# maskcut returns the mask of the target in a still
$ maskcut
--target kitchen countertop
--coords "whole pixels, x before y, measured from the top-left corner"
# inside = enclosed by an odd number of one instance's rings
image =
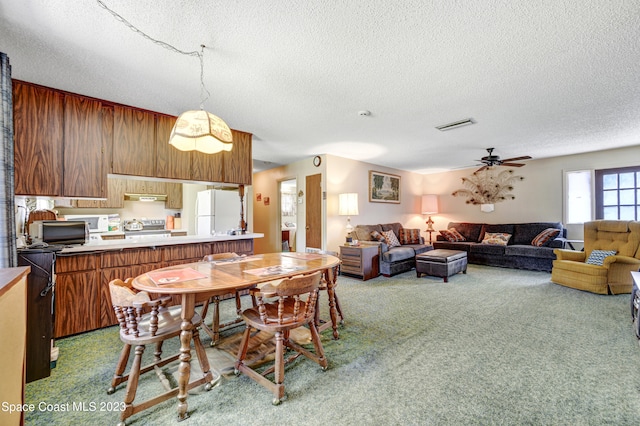
[[[205,243],[210,242],[239,240],[261,238],[265,235],[261,233],[247,233],[240,235],[223,235],[201,236],[194,235],[188,236],[161,237],[153,238],[148,236],[144,238],[136,239],[96,240],[90,240],[90,242],[84,245],[65,246],[58,254],[70,254],[123,249],[130,248],[155,247],[182,244]]]

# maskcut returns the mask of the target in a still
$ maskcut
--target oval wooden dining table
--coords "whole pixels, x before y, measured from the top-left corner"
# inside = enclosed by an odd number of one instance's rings
[[[255,287],[264,282],[322,271],[327,282],[328,301],[334,339],[338,339],[337,322],[337,314],[334,288],[336,277],[332,270],[340,263],[340,259],[331,255],[311,253],[283,252],[245,256],[229,259],[210,261],[203,261],[157,269],[135,277],[132,284],[134,288],[156,294],[181,296],[182,317],[180,340],[181,344],[178,386],[178,419],[182,420],[188,417],[187,393],[190,380],[191,342],[193,331],[192,319],[194,314],[196,301],[201,301],[216,295],[222,295]],[[203,365],[206,369],[203,383],[213,381],[213,377],[205,354],[198,354],[203,358]]]

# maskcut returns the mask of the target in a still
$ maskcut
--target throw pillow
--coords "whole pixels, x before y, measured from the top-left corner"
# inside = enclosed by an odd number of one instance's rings
[[[557,237],[560,232],[560,230],[556,228],[547,228],[541,232],[532,240],[531,245],[539,247],[545,246],[552,240]]]
[[[511,237],[511,234],[505,233],[492,233],[486,232],[483,240],[481,244],[497,245],[506,246],[508,242]]]
[[[452,242],[459,242],[466,241],[466,238],[459,233],[455,228],[450,228],[447,230],[443,230],[439,231],[440,233],[447,241]]]
[[[385,238],[380,232],[376,231],[372,231],[371,234],[370,234],[373,239],[379,242],[386,243],[386,239]]]
[[[598,265],[603,266],[604,258],[606,257],[615,255],[618,252],[614,250],[604,251],[606,250],[593,250],[590,255],[586,262],[587,264]]]
[[[439,232],[447,241],[451,242],[455,242],[456,240],[456,238],[450,231],[446,230],[440,230]]]
[[[461,242],[466,241],[466,239],[463,235],[459,233],[455,227],[451,227],[453,228],[449,228],[448,231],[455,236],[456,240],[456,241]]]
[[[395,234],[392,230],[388,230],[390,231],[383,231],[382,234],[384,237],[389,248],[395,247],[401,245],[397,238]]]
[[[399,234],[398,239],[401,245],[414,244],[420,244],[420,229],[411,229],[401,228]]]

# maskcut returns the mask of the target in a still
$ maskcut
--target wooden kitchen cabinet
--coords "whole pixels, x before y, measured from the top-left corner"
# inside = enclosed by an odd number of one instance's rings
[[[177,117],[158,114],[156,124],[156,177],[187,180],[191,179],[191,153],[179,150],[172,146],[168,142],[169,138]]]
[[[54,337],[61,337],[96,329],[100,327],[100,319],[99,302],[99,291],[98,287],[99,279],[95,255],[57,256],[55,269],[56,273],[54,321]]]
[[[77,200],[76,205],[77,208],[124,208],[124,196],[127,180],[120,178],[107,178],[107,200]]]
[[[210,154],[206,154],[196,151],[191,151],[191,179],[196,181],[209,182],[223,182],[224,177],[223,170],[223,157],[222,153]]]
[[[102,112],[102,106],[101,102],[88,98],[70,95],[66,95],[64,107],[64,145],[63,184],[62,195],[69,197],[94,197],[107,198],[107,173],[105,169],[107,162],[105,154],[106,137],[103,136]]]
[[[252,181],[252,134],[240,131],[232,130],[233,142],[233,147],[231,151],[227,152],[223,152],[223,159],[224,183],[234,183],[238,184],[251,185]]]
[[[112,173],[126,175],[154,177],[156,172],[155,149],[155,114],[144,110],[117,105],[114,108],[114,127],[112,161]]]
[[[109,251],[95,256],[100,256],[101,269],[100,274],[100,300],[99,304],[100,320],[100,327],[104,327],[116,324],[117,320],[114,313],[108,285],[111,280],[116,279],[124,280],[131,277],[132,278],[162,266],[162,251],[151,248],[135,248],[116,251]]]
[[[73,95],[24,82],[14,81],[14,147],[15,187],[17,195],[31,195],[100,198],[106,198],[106,166],[108,162],[108,150],[107,145],[111,144],[110,118],[99,100]]]
[[[166,182],[165,185],[166,187],[167,199],[165,203],[165,208],[170,209],[182,209],[183,205],[183,187],[182,183],[176,183]]]
[[[166,183],[163,181],[153,181],[133,179],[126,179],[126,193],[147,194],[166,194]]]
[[[31,195],[58,196],[62,195],[63,139],[64,128],[63,124],[64,116],[64,95],[56,90],[14,80],[13,85],[14,145],[15,195]]]

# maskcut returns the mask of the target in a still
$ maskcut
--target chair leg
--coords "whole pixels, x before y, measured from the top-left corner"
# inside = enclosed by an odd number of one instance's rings
[[[324,352],[319,333],[314,323],[309,323],[309,327],[313,344],[314,344],[315,352],[317,359],[311,358],[315,361],[321,366],[323,370],[326,370],[328,363],[326,358]]]
[[[158,341],[155,347],[156,349],[154,353],[154,359],[156,363],[161,361],[163,341]]]
[[[211,346],[213,346],[219,342],[220,336],[220,315],[219,308],[220,298],[216,295],[213,299],[213,314],[212,329],[213,333]]]
[[[239,374],[240,371],[239,366],[243,364],[247,354],[249,341],[251,332],[251,326],[247,325],[244,332],[239,348],[237,357],[235,365],[235,374]]]
[[[242,318],[242,314],[241,297],[239,292],[237,292],[235,293],[236,311],[237,317],[238,319]]]
[[[131,349],[131,345],[124,344],[121,352],[111,384],[111,387],[107,390],[107,394],[112,394],[115,392],[117,385],[127,380],[125,376],[123,376],[130,354]]]
[[[125,408],[121,413],[121,422],[123,422],[133,414],[133,402],[135,399],[140,373],[142,355],[143,355],[145,349],[145,345],[138,345],[135,349],[135,353],[134,358],[130,372],[124,400]]]
[[[340,323],[343,324],[344,322],[344,315],[343,315],[341,307],[337,293],[335,291],[335,287],[334,289],[334,296],[336,307],[337,312],[340,317]]]
[[[278,405],[284,397],[285,393],[284,380],[284,369],[285,365],[284,356],[284,341],[285,337],[282,331],[275,332],[276,347],[274,379],[275,385],[272,390],[275,398],[273,401],[273,405]]]

